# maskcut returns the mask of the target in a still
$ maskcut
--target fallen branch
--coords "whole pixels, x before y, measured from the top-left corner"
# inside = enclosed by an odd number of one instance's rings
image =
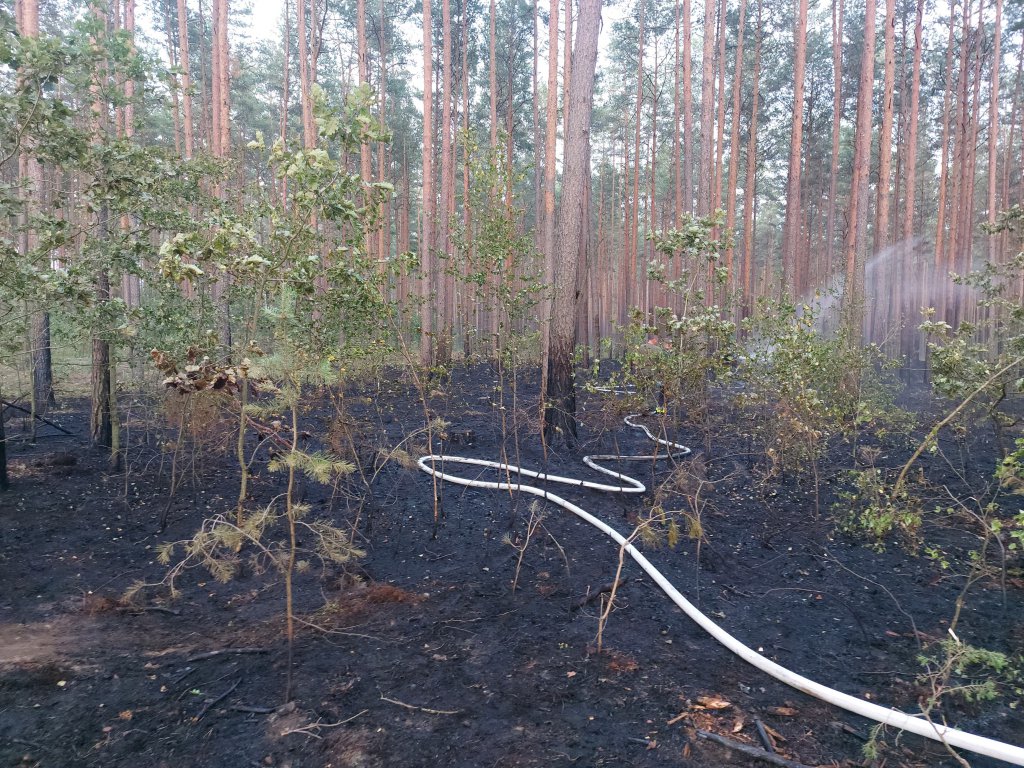
[[[21,412],[27,415],[32,416],[37,420],[60,431],[64,434],[75,438],[81,440],[79,436],[55,423],[37,414],[33,414],[32,411],[9,401],[0,400],[0,404],[2,404],[5,409],[8,408]]]
[[[312,729],[328,728],[332,728],[340,726],[350,722],[370,711],[365,709],[344,720],[333,723],[322,723],[318,722],[288,730],[280,735],[285,736],[300,733],[317,739],[321,739],[318,733],[314,733]]]
[[[201,653],[186,659],[186,663],[190,663],[224,655],[241,654],[256,654],[267,653],[268,649],[258,648],[225,648]]]
[[[389,698],[381,695],[381,700],[390,703],[412,710],[419,711],[429,714],[440,715],[456,715],[461,714],[462,710],[438,710],[410,704],[394,699]]]
[[[765,727],[763,722],[759,719],[755,718],[754,722],[759,737],[766,751],[772,753],[776,752],[775,746]]]
[[[271,714],[277,711],[278,707],[253,706],[253,705],[236,704],[229,707],[234,711],[256,714]]]
[[[707,731],[698,730],[697,734],[700,738],[714,742],[752,758],[785,768],[811,768],[804,764],[789,760],[778,755]]]
[[[150,612],[165,613],[171,615],[180,616],[182,611],[161,606],[129,606],[118,606],[116,610],[128,613],[137,613]]]
[[[223,693],[213,699],[208,701],[196,716],[192,720],[193,723],[197,723],[214,707],[230,695],[240,684],[242,678],[239,678]]]

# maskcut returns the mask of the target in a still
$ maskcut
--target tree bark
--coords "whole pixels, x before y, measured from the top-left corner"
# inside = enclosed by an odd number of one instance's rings
[[[871,147],[872,121],[871,113],[874,73],[875,23],[875,0],[866,0],[863,51],[859,74],[853,165],[853,172],[848,210],[848,230],[844,246],[846,280],[843,301],[844,325],[851,342],[860,340],[863,314],[864,261],[861,252],[867,233],[867,210],[868,178],[871,161]]]
[[[634,116],[634,149],[632,200],[631,247],[629,253],[629,277],[631,292],[628,298],[631,307],[638,305],[640,297],[639,286],[638,265],[640,248],[639,225],[639,215],[640,201],[639,188],[640,166],[641,126],[642,110],[644,99],[644,79],[643,58],[645,42],[645,12],[646,2],[641,0],[639,11],[638,56],[636,86],[636,96]]]
[[[917,334],[913,332],[914,324],[909,321],[920,308],[929,305],[927,269],[918,269],[915,263],[918,257],[914,234],[914,220],[917,180],[918,130],[919,123],[924,0],[917,0],[914,34],[914,49],[910,90],[909,118],[905,146],[905,192],[901,231],[904,271],[914,279],[903,286],[903,300],[901,310],[903,329],[901,336],[901,354],[911,354]],[[920,351],[924,352],[924,339],[920,343]]]
[[[309,26],[307,4],[309,0],[297,0],[297,40],[301,106],[303,133],[303,147],[308,150],[316,146],[316,135],[312,107],[312,85],[310,76],[308,30]],[[360,51],[359,60],[360,83],[364,82],[365,48],[365,0],[359,0],[358,9],[360,36],[358,47]],[[365,170],[368,175],[369,167],[368,147],[364,146],[361,150],[361,156],[365,154]]]
[[[694,139],[692,97],[692,37],[691,0],[682,0],[683,28],[683,56],[682,60],[683,84],[683,212],[692,213],[693,209],[693,147]]]
[[[441,0],[442,10],[442,57],[441,184],[441,209],[438,219],[438,246],[440,257],[445,258],[451,254],[450,229],[454,200],[454,162],[452,120],[452,107],[453,101],[452,84],[451,23],[450,0]],[[438,299],[440,320],[436,342],[436,360],[442,364],[450,363],[452,352],[452,331],[454,307],[453,295],[454,283],[445,263],[438,267],[439,294]]]
[[[844,8],[844,0],[832,0],[832,12],[833,96],[832,152],[831,156],[829,190],[826,215],[826,273],[831,274],[835,261],[835,217],[837,208],[839,159],[841,136],[842,104],[842,55]]]
[[[933,273],[931,283],[931,301],[938,309],[938,319],[944,319],[945,311],[945,246],[947,203],[949,179],[950,116],[953,94],[953,61],[956,0],[950,0],[950,13],[945,62],[945,83],[943,100],[939,178]]]
[[[177,0],[179,64],[181,71],[182,99],[183,115],[182,119],[184,156],[186,160],[191,159],[194,152],[194,132],[193,111],[191,91],[191,69],[187,17],[187,0]]]
[[[551,319],[550,345],[545,363],[548,370],[548,403],[545,413],[545,432],[549,443],[559,435],[573,446],[576,439],[576,405],[572,358],[574,349],[581,247],[589,230],[588,190],[590,183],[589,150],[594,78],[601,13],[601,0],[581,0],[575,50],[573,54],[569,112],[573,119],[565,128],[566,149],[562,199],[558,230],[559,258],[556,263]]]
[[[43,307],[34,307],[31,314],[29,338],[32,378],[32,414],[43,414],[54,401],[49,313]],[[39,236],[32,221],[40,210],[43,191],[43,171],[35,152],[35,144],[31,137],[25,137],[19,159],[19,173],[28,182],[22,193],[24,206],[22,218],[24,226],[20,241],[22,258],[29,258],[39,245]],[[34,39],[39,37],[39,13],[38,0],[21,0],[17,14],[19,35]],[[49,263],[41,267],[49,270]]]
[[[802,213],[801,208],[801,175],[803,120],[806,60],[808,0],[799,0],[794,35],[794,97],[791,116],[791,137],[787,185],[786,208],[783,230],[782,254],[784,293],[798,297],[802,288],[796,278],[798,271],[797,261],[801,232]]]
[[[701,146],[698,200],[697,213],[702,216],[711,213],[712,182],[714,155],[714,143],[713,138],[715,105],[714,82],[714,32],[716,24],[716,0],[705,0],[703,36],[701,103]]]
[[[744,190],[744,234],[743,289],[743,318],[749,317],[753,307],[753,276],[752,267],[754,256],[754,244],[755,228],[754,215],[757,149],[757,140],[762,41],[763,37],[762,10],[763,0],[758,0],[757,24],[752,82],[752,101],[746,161],[746,172]]]
[[[999,109],[1002,15],[1003,0],[995,0],[995,16],[993,33],[992,64],[990,88],[988,153],[988,213],[987,220],[990,227],[995,225],[998,207],[997,194],[997,151],[1000,133],[999,126]],[[1000,239],[996,236],[989,236],[988,258],[991,263],[996,264],[999,258],[998,248]]]
[[[492,150],[497,147],[498,135],[497,100],[497,63],[496,40],[496,17],[497,13],[495,0],[490,0],[489,9],[489,24],[488,37],[489,59],[489,111],[490,145]],[[463,77],[468,77],[468,73],[464,73]],[[534,53],[536,62],[536,47]]]
[[[924,0],[917,0],[914,36],[914,53],[912,69],[909,120],[906,143],[905,178],[905,192],[901,234],[902,239],[909,244],[914,235],[914,217],[917,182],[916,178],[921,77]]]
[[[220,99],[218,105],[220,129],[219,148],[221,157],[228,157],[231,151],[230,114],[230,55],[228,37],[229,13],[229,0],[214,0],[220,10],[220,24],[216,32],[218,43],[220,88],[219,89]]]
[[[673,224],[677,227],[681,226],[682,214],[684,209],[681,146],[681,94],[680,90],[681,80],[680,18],[681,4],[677,2],[674,6],[674,49],[675,65],[673,69],[673,111],[672,166],[674,189],[673,201],[674,207]]]
[[[740,0],[737,47],[734,67],[732,113],[730,129],[727,203],[726,208],[726,233],[729,239],[725,254],[725,263],[728,275],[727,292],[731,295],[735,285],[734,274],[734,245],[736,222],[736,201],[738,164],[740,144],[739,133],[741,114],[741,102],[743,74],[744,39],[745,35],[747,0]]]
[[[546,123],[543,194],[543,228],[544,286],[553,285],[555,265],[555,208],[556,152],[558,121],[557,96],[558,90],[558,26],[559,0],[549,0],[549,38],[547,90],[545,119]],[[542,355],[545,361],[549,358],[550,332],[550,321],[552,307],[550,295],[546,291],[541,301],[541,337]],[[547,397],[548,367],[542,363],[540,394],[542,409]]]
[[[889,226],[890,222],[892,143],[894,116],[895,58],[895,39],[896,7],[895,0],[885,0],[884,61],[882,120],[879,136],[879,160],[876,221],[874,236],[874,252],[878,254],[890,241]]]
[[[432,283],[433,275],[433,223],[435,204],[433,185],[433,129],[432,124],[433,102],[433,68],[431,0],[423,0],[423,55],[424,77],[423,91],[422,203],[419,245],[421,268],[421,326],[420,349],[421,362],[425,365],[433,364],[434,358],[433,309],[432,305],[433,297]]]

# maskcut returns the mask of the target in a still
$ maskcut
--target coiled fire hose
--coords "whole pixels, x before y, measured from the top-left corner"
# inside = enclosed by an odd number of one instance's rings
[[[608,492],[638,494],[646,492],[646,486],[634,478],[598,465],[598,461],[637,461],[672,458],[690,454],[690,449],[686,446],[656,437],[647,427],[634,421],[638,413],[625,418],[626,425],[641,430],[652,440],[670,450],[657,455],[637,456],[596,455],[582,458],[587,466],[618,481],[619,485],[603,484],[538,472],[507,463],[463,457],[434,454],[424,456],[417,461],[421,470],[440,480],[463,486],[483,489],[517,491],[538,496],[576,515],[605,534],[623,548],[685,614],[725,647],[753,666],[795,689],[868,719],[958,748],[1002,760],[1014,765],[1024,766],[1024,748],[944,726],[894,709],[886,708],[825,686],[785,668],[746,646],[712,621],[684,597],[647,558],[616,530],[578,506],[561,497],[536,486],[515,482],[496,482],[464,478],[444,471],[445,464],[477,466],[544,481]]]

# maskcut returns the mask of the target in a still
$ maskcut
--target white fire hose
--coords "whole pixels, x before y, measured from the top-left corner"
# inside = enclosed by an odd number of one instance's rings
[[[874,721],[955,747],[1002,760],[1014,765],[1024,766],[1024,748],[944,726],[903,712],[878,705],[822,685],[785,668],[746,646],[708,618],[682,595],[649,560],[618,532],[580,507],[539,487],[520,483],[483,481],[459,477],[444,471],[444,464],[469,465],[499,470],[544,481],[608,492],[638,494],[646,492],[645,485],[632,477],[600,466],[597,461],[627,460],[632,461],[663,459],[690,454],[690,449],[683,445],[658,438],[646,426],[634,422],[636,414],[625,418],[627,425],[644,431],[650,439],[667,448],[668,452],[654,456],[593,455],[584,457],[583,462],[594,470],[620,481],[619,485],[603,484],[538,472],[507,463],[462,457],[433,454],[419,458],[418,465],[423,471],[441,480],[468,487],[498,490],[518,491],[538,496],[571,512],[601,531],[623,548],[687,616],[733,653],[781,682],[819,699]]]

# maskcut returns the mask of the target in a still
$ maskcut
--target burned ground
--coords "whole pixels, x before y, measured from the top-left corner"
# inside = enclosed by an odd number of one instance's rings
[[[167,570],[155,558],[160,543],[190,537],[206,516],[233,511],[238,472],[215,438],[190,446],[177,465],[183,479],[169,501],[172,427],[129,430],[128,471],[109,474],[102,456],[43,427],[36,445],[11,441],[12,488],[0,501],[0,766],[381,766],[746,766],[761,762],[699,736],[699,730],[764,749],[762,730],[781,756],[805,765],[858,765],[872,724],[792,690],[743,663],[696,627],[628,561],[598,651],[595,646],[602,595],[615,576],[619,548],[589,526],[558,509],[504,492],[443,486],[436,511],[431,479],[408,464],[426,446],[422,436],[400,443],[424,423],[415,394],[397,379],[371,396],[348,394],[343,418],[326,405],[306,415],[310,442],[351,452],[364,468],[381,467],[368,494],[353,478],[341,489],[306,482],[302,493],[315,512],[347,525],[358,518],[358,544],[367,555],[349,568],[313,566],[299,578],[300,629],[294,655],[294,700],[282,707],[287,664],[280,579],[248,564],[226,584],[197,568],[184,575],[178,600],[153,587],[129,605],[120,596],[135,581],[158,582]],[[926,694],[919,657],[945,635],[963,579],[934,559],[891,543],[881,552],[837,531],[832,514],[850,449],[839,446],[825,473],[820,516],[815,517],[810,485],[786,478],[765,485],[744,446],[729,436],[700,461],[707,484],[701,539],[642,547],[676,586],[729,632],[777,662],[833,688],[912,711]],[[447,423],[447,453],[491,459],[501,456],[559,474],[585,475],[580,453],[649,453],[650,441],[621,423],[612,397],[593,393],[583,399],[580,452],[557,446],[545,456],[527,420],[503,436],[491,370],[479,367],[459,371],[430,404]],[[1024,631],[1019,561],[1009,561],[1006,579],[986,579],[972,589],[958,629],[963,640],[1019,657]],[[957,727],[1013,743],[1024,743],[1019,691],[1008,684],[991,703],[950,702],[939,714]],[[555,490],[627,534],[652,499],[563,488]],[[955,765],[941,746],[887,732],[882,757],[888,766]],[[948,450],[961,456],[968,471],[990,475],[996,453],[981,428]],[[272,502],[282,483],[257,452],[252,507]],[[972,545],[961,531],[936,517],[924,533],[952,551]],[[78,435],[87,432],[87,406],[72,401],[51,417]],[[658,484],[668,473],[659,464],[622,467]],[[881,443],[880,463],[897,467],[910,451]],[[670,437],[695,445],[703,439],[681,425]],[[517,396],[523,404],[536,399],[536,385],[522,381]],[[531,515],[544,518],[524,543]],[[210,427],[230,443],[227,422]],[[965,754],[975,767],[997,763]],[[510,589],[525,544],[516,591]],[[915,409],[935,407],[918,395]]]

